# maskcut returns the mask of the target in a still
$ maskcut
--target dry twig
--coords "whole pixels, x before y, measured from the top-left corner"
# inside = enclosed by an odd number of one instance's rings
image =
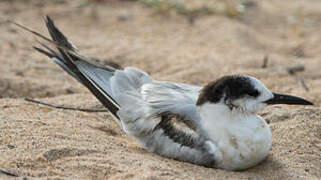
[[[262,68],[266,68],[268,63],[269,58],[268,55],[265,55],[263,59],[263,63],[261,67]]]
[[[302,65],[296,65],[294,66],[290,66],[286,68],[288,72],[290,75],[294,75],[298,72],[301,72],[305,70],[305,67]]]
[[[299,76],[299,75],[296,74],[297,72],[301,72],[305,70],[305,67],[302,65],[298,65],[294,66],[291,66],[286,68],[287,71],[290,75],[295,76],[295,77],[299,82],[305,90],[305,91],[309,91],[309,89],[305,82],[304,78]]]
[[[18,173],[12,170],[7,169],[3,168],[0,168],[0,172],[9,176],[18,177],[20,176]]]
[[[5,87],[3,89],[0,93],[0,97],[3,97],[3,93],[4,95],[8,89],[9,90],[11,86],[9,81],[7,79],[5,84],[4,81],[4,80],[0,80],[0,87],[3,86]]]
[[[309,88],[305,82],[304,78],[297,74],[299,72],[303,72],[305,69],[304,65],[293,65],[289,66],[277,66],[269,68],[267,69],[272,72],[277,71],[285,71],[290,75],[295,77],[296,79],[304,89],[305,91],[309,91]],[[263,69],[263,66],[262,67]]]
[[[308,86],[307,86],[303,77],[296,76],[297,79],[305,90],[308,92],[309,90]]]
[[[54,105],[46,103],[39,101],[29,98],[26,97],[25,100],[26,101],[34,103],[43,105],[59,109],[70,110],[80,111],[87,112],[108,112],[108,110],[102,109],[93,109],[81,108],[67,107],[58,105]]]

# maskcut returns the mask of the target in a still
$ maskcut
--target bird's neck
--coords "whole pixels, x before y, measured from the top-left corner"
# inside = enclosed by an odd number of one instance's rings
[[[253,126],[256,124],[255,121],[262,121],[261,117],[255,114],[251,113],[247,113],[241,110],[235,109],[232,110],[227,106],[223,104],[219,103],[213,104],[215,103],[205,103],[198,107],[197,109],[200,116],[200,125],[203,132],[209,136],[213,133],[217,134],[221,131],[223,132],[233,126],[241,126],[239,127],[246,126]]]
[[[207,103],[203,104],[197,108],[199,113],[201,116],[203,121],[209,120],[213,123],[225,122],[230,123],[236,120],[239,120],[246,117],[255,115],[257,114],[249,113],[248,113],[241,109],[229,109],[231,108],[226,105],[221,103]]]

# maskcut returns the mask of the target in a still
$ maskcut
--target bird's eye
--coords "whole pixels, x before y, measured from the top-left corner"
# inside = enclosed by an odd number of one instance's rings
[[[252,91],[247,91],[247,93],[246,94],[253,97],[257,97],[259,94],[260,93],[256,90],[250,90]]]

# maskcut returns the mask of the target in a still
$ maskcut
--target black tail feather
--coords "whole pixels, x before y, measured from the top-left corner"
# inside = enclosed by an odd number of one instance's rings
[[[120,107],[114,99],[101,87],[90,77],[85,73],[80,70],[74,62],[75,61],[84,61],[88,63],[90,62],[89,58],[85,57],[78,53],[76,48],[72,45],[64,35],[58,30],[49,16],[46,16],[46,25],[51,36],[53,41],[39,33],[32,30],[13,21],[8,21],[10,22],[25,30],[26,30],[40,37],[53,45],[58,49],[59,53],[54,51],[43,43],[39,42],[42,46],[48,50],[47,51],[38,47],[32,47],[37,51],[51,58],[56,58],[66,67],[64,68],[68,73],[68,71],[72,72],[72,75],[91,91],[100,102],[110,111],[113,116],[119,120],[117,113]],[[97,68],[101,68],[105,70],[113,69],[115,68],[109,67],[104,68],[97,66]],[[91,65],[95,66],[94,64]]]
[[[49,32],[50,35],[55,42],[60,45],[70,50],[76,50],[76,49],[68,40],[56,27],[54,24],[53,20],[47,15],[45,19],[47,28]]]
[[[47,51],[42,49],[35,46],[33,46],[34,49],[41,53],[46,55],[50,58],[56,57],[55,56],[55,55],[50,53],[50,52]]]
[[[74,46],[70,43],[69,42],[65,36],[58,30],[49,16],[46,16],[46,24],[49,32],[51,36],[54,41],[55,42],[60,45],[58,48],[62,57],[65,61],[65,65],[79,78],[83,85],[85,85],[112,114],[118,119],[119,119],[117,112],[119,110],[119,106],[113,98],[108,94],[100,87],[89,77],[85,74],[80,71],[73,61],[75,60],[75,61],[79,60],[79,57],[76,57],[69,53],[69,51],[67,52],[60,48],[60,46],[64,47],[73,51],[75,50]]]
[[[55,57],[59,57],[62,61],[63,60],[60,55],[60,54],[55,51],[51,48],[49,47],[45,44],[37,40],[36,40],[38,43],[49,51],[50,51],[50,53],[54,55]]]

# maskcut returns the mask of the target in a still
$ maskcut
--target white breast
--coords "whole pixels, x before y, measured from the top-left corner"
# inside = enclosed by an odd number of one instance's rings
[[[246,115],[239,112],[230,111],[227,106],[207,103],[197,108],[201,117],[201,126],[206,136],[214,142],[216,151],[217,166],[224,169],[237,170],[245,169],[253,166],[265,159],[271,147],[271,134],[269,126],[260,116],[253,114]]]

